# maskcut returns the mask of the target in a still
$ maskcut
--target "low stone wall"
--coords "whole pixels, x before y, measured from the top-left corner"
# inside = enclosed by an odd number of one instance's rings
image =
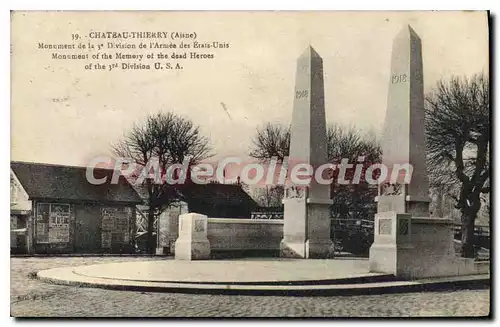
[[[280,247],[280,243],[283,237],[283,220],[255,219],[242,219],[220,218],[208,218],[207,236],[212,251],[256,251],[265,250],[278,251]]]
[[[393,212],[378,213],[375,218],[375,240],[370,249],[370,272],[388,273],[407,278],[420,278],[454,276],[459,276],[488,273],[489,264],[477,263],[472,259],[458,257],[455,252],[453,229],[453,223],[451,219],[413,217],[409,214],[400,214]]]

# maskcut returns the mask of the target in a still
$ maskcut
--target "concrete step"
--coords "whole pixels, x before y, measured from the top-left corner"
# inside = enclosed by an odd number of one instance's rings
[[[55,268],[38,272],[36,277],[45,282],[74,286],[149,292],[169,292],[205,294],[226,294],[230,295],[241,294],[254,295],[309,296],[371,294],[432,291],[436,290],[455,289],[488,288],[490,283],[489,273],[464,276],[442,277],[411,280],[396,279],[393,275],[369,272],[368,261],[364,260],[304,260],[282,259],[269,260],[265,259],[179,261],[181,260],[168,260],[112,263],[83,266]]]
[[[244,295],[269,296],[342,296],[388,294],[399,293],[424,292],[465,289],[485,289],[490,287],[490,274],[425,279],[406,281],[398,281],[366,283],[316,285],[234,285],[226,284],[170,283],[146,282],[118,280],[81,276],[62,271],[57,271],[59,268],[39,272],[36,277],[45,282],[70,286],[99,288],[124,291],[178,293],[199,294]]]

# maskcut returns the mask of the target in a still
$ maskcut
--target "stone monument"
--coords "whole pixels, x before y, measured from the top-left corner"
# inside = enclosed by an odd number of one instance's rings
[[[315,168],[327,162],[327,149],[324,95],[323,68],[322,58],[310,45],[298,59],[295,86],[293,114],[292,118],[289,162],[291,169],[295,163],[308,164]],[[284,236],[280,246],[281,256],[300,258],[322,258],[333,257],[333,244],[330,238],[330,220],[329,207],[331,203],[329,185],[317,184],[313,177],[309,185],[289,185],[285,186],[284,209]]]
[[[181,201],[172,204],[165,210],[159,215],[157,222],[157,241],[156,254],[159,255],[173,254],[175,249],[175,242],[178,236],[179,222],[179,216],[183,214],[188,213],[187,203]]]
[[[375,199],[378,203],[374,229],[374,242],[370,249],[370,271],[375,272],[382,272],[410,278],[460,275],[474,273],[474,262],[459,258],[455,255],[453,244],[453,223],[451,219],[429,218],[429,183],[426,168],[423,73],[421,40],[414,30],[407,24],[395,37],[393,44],[386,117],[382,140],[383,162],[389,170],[388,179],[390,179],[395,164],[410,164],[413,168],[410,181],[405,181],[405,174],[397,174],[398,178],[390,182],[385,182],[379,185],[379,196]]]
[[[194,213],[187,213],[179,216],[179,230],[178,237],[175,243],[175,259],[186,260],[192,260],[209,259],[211,251],[210,248],[210,244],[207,238],[207,225],[208,223],[207,216]]]
[[[406,212],[421,216],[428,216],[430,199],[429,194],[429,184],[426,167],[424,116],[425,118],[421,41],[419,37],[408,24],[395,37],[393,45],[386,117],[384,127],[382,144],[383,162],[390,171],[397,164],[411,164],[413,171],[410,183],[404,184],[404,176],[400,175],[397,182],[391,185],[387,183],[381,185],[378,200],[378,211],[382,212],[395,210],[399,212]]]

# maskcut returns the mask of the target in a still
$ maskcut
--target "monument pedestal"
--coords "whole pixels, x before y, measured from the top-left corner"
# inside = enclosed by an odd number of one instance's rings
[[[181,201],[172,204],[163,212],[159,215],[157,223],[157,243],[156,254],[159,255],[174,254],[175,247],[175,243],[178,237],[179,223],[179,217],[181,214],[188,213],[187,203]]]
[[[369,254],[370,268],[370,272],[380,272],[393,274],[397,276],[405,275],[407,263],[402,261],[400,257],[407,257],[406,253],[410,252],[412,248],[411,241],[411,215],[407,214],[399,214],[393,211],[376,214],[374,228],[374,242],[370,248]]]
[[[169,234],[169,230],[171,226],[171,218],[169,212],[166,210],[159,215],[157,222],[157,240],[156,255],[167,255],[170,251],[170,247],[171,239]],[[175,242],[175,237],[174,240]]]
[[[334,254],[334,245],[330,237],[330,208],[331,200],[317,200],[301,198],[290,198],[282,200],[285,206],[284,219],[285,219],[284,228],[284,237],[280,245],[280,252],[282,257],[293,258],[304,258],[308,259],[319,258],[333,258]]]
[[[191,260],[210,259],[210,244],[207,238],[207,216],[194,213],[179,215],[179,236],[175,244],[175,260]]]
[[[378,209],[375,219],[374,242],[370,249],[370,271],[388,273],[407,278],[419,278],[463,275],[484,273],[484,268],[475,264],[473,259],[460,258],[455,253],[453,223],[451,219],[429,218],[429,184],[426,166],[425,139],[424,124],[425,120],[422,51],[420,38],[410,26],[405,26],[395,38],[393,43],[387,109],[382,142],[383,164],[392,171],[389,180],[379,186]],[[406,167],[402,172],[400,167]]]
[[[370,249],[369,259],[370,263],[370,272],[389,273],[399,277],[410,278],[419,278],[468,275],[480,273],[472,259],[461,258],[456,255],[453,244],[454,235],[453,228],[453,223],[452,219],[421,217],[413,217],[409,214],[400,214],[393,211],[389,212],[378,213],[375,218],[374,241]]]
[[[319,259],[330,259],[334,258],[334,245],[331,239],[329,238],[327,239],[322,239],[320,240],[316,239],[312,239],[307,240],[305,246],[306,258]]]
[[[310,180],[305,183],[294,180],[294,169],[301,165],[306,165],[317,168],[328,162],[327,153],[327,142],[324,95],[323,64],[322,58],[310,45],[298,59],[297,64],[292,121],[290,133],[290,160],[288,164],[290,171],[289,183],[285,189],[284,206],[284,226],[283,239],[280,245],[281,256],[296,258],[328,258],[333,257],[334,250],[333,243],[330,238],[330,213],[329,206],[333,203],[330,199],[330,185],[320,184],[312,175]]]

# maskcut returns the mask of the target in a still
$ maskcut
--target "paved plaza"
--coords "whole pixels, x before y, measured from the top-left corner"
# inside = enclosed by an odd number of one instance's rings
[[[340,279],[361,277],[370,278],[386,275],[379,273],[369,273],[369,261],[360,259],[318,260],[271,258],[250,258],[226,260],[201,260],[197,261],[177,260],[170,258],[157,258],[157,260],[140,262],[136,261],[93,265],[63,268],[62,278],[67,274],[69,279],[73,275],[90,278],[121,281],[132,281],[176,283],[240,284],[245,283],[257,284],[262,283],[278,283],[288,285],[289,282],[305,282],[326,281]]]
[[[11,315],[17,317],[45,317],[68,316],[95,317],[390,317],[453,316],[484,316],[489,314],[490,296],[489,290],[470,290],[442,292],[326,297],[297,297],[175,294],[123,291],[118,291],[47,284],[34,278],[36,272],[47,269],[68,266],[76,266],[106,263],[144,261],[158,260],[159,258],[137,257],[65,257],[63,258],[11,258]]]

